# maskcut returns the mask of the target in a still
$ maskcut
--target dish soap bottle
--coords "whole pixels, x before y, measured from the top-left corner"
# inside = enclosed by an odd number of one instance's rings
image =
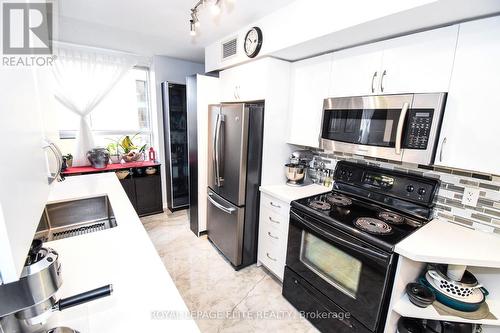
[[[332,178],[332,170],[329,170],[325,171],[325,176],[323,185],[326,187],[330,187],[332,184],[333,179]]]

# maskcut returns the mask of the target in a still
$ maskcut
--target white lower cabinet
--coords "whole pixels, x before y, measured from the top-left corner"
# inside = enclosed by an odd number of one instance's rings
[[[289,215],[290,205],[287,203],[261,192],[260,216],[259,225],[258,262],[264,265],[270,271],[274,274],[281,280],[283,280],[284,269],[286,258],[286,252],[288,233]]]

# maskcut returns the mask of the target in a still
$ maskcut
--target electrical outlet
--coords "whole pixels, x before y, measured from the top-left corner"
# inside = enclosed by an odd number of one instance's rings
[[[476,206],[478,201],[479,197],[480,190],[477,188],[471,188],[465,187],[464,192],[462,200],[462,204],[463,204],[467,206]]]

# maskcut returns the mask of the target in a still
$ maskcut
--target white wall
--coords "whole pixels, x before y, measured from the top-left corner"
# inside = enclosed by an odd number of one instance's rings
[[[259,56],[270,55],[274,52],[338,31],[405,10],[430,2],[432,0],[409,0],[405,1],[393,0],[374,1],[370,0],[353,0],[349,1],[331,0],[319,0],[311,2],[310,0],[298,0],[268,15],[206,47],[205,52],[206,72],[221,68],[226,68],[250,59],[243,53],[243,40],[248,29],[253,26],[259,26],[263,32],[263,43]],[[221,63],[221,42],[231,38],[238,35],[238,54]]]
[[[258,57],[271,56],[287,60],[297,60],[340,49],[413,32],[495,13],[500,12],[500,1],[496,0],[408,0],[404,1],[396,0],[353,0],[349,1],[335,0],[297,0],[219,40],[205,47],[206,72],[230,67],[250,60],[243,52],[243,40],[248,29],[253,26],[259,26],[263,32],[263,41],[262,48]],[[238,54],[224,61],[221,60],[221,42],[238,37]]]
[[[151,91],[152,110],[153,120],[153,125],[157,130],[157,134],[154,139],[154,146],[157,151],[158,157],[162,165],[161,171],[162,181],[162,188],[164,207],[166,207],[166,187],[165,164],[167,162],[164,155],[164,142],[163,119],[163,115],[161,93],[161,82],[167,81],[173,83],[186,84],[186,76],[204,73],[204,64],[198,63],[162,56],[154,56],[151,67],[151,76],[150,80],[154,87]]]

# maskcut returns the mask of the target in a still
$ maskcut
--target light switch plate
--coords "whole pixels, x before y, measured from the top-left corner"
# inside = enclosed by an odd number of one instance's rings
[[[462,204],[463,204],[467,206],[476,206],[478,201],[479,197],[480,190],[477,188],[473,188],[465,187],[464,192],[462,200]]]

